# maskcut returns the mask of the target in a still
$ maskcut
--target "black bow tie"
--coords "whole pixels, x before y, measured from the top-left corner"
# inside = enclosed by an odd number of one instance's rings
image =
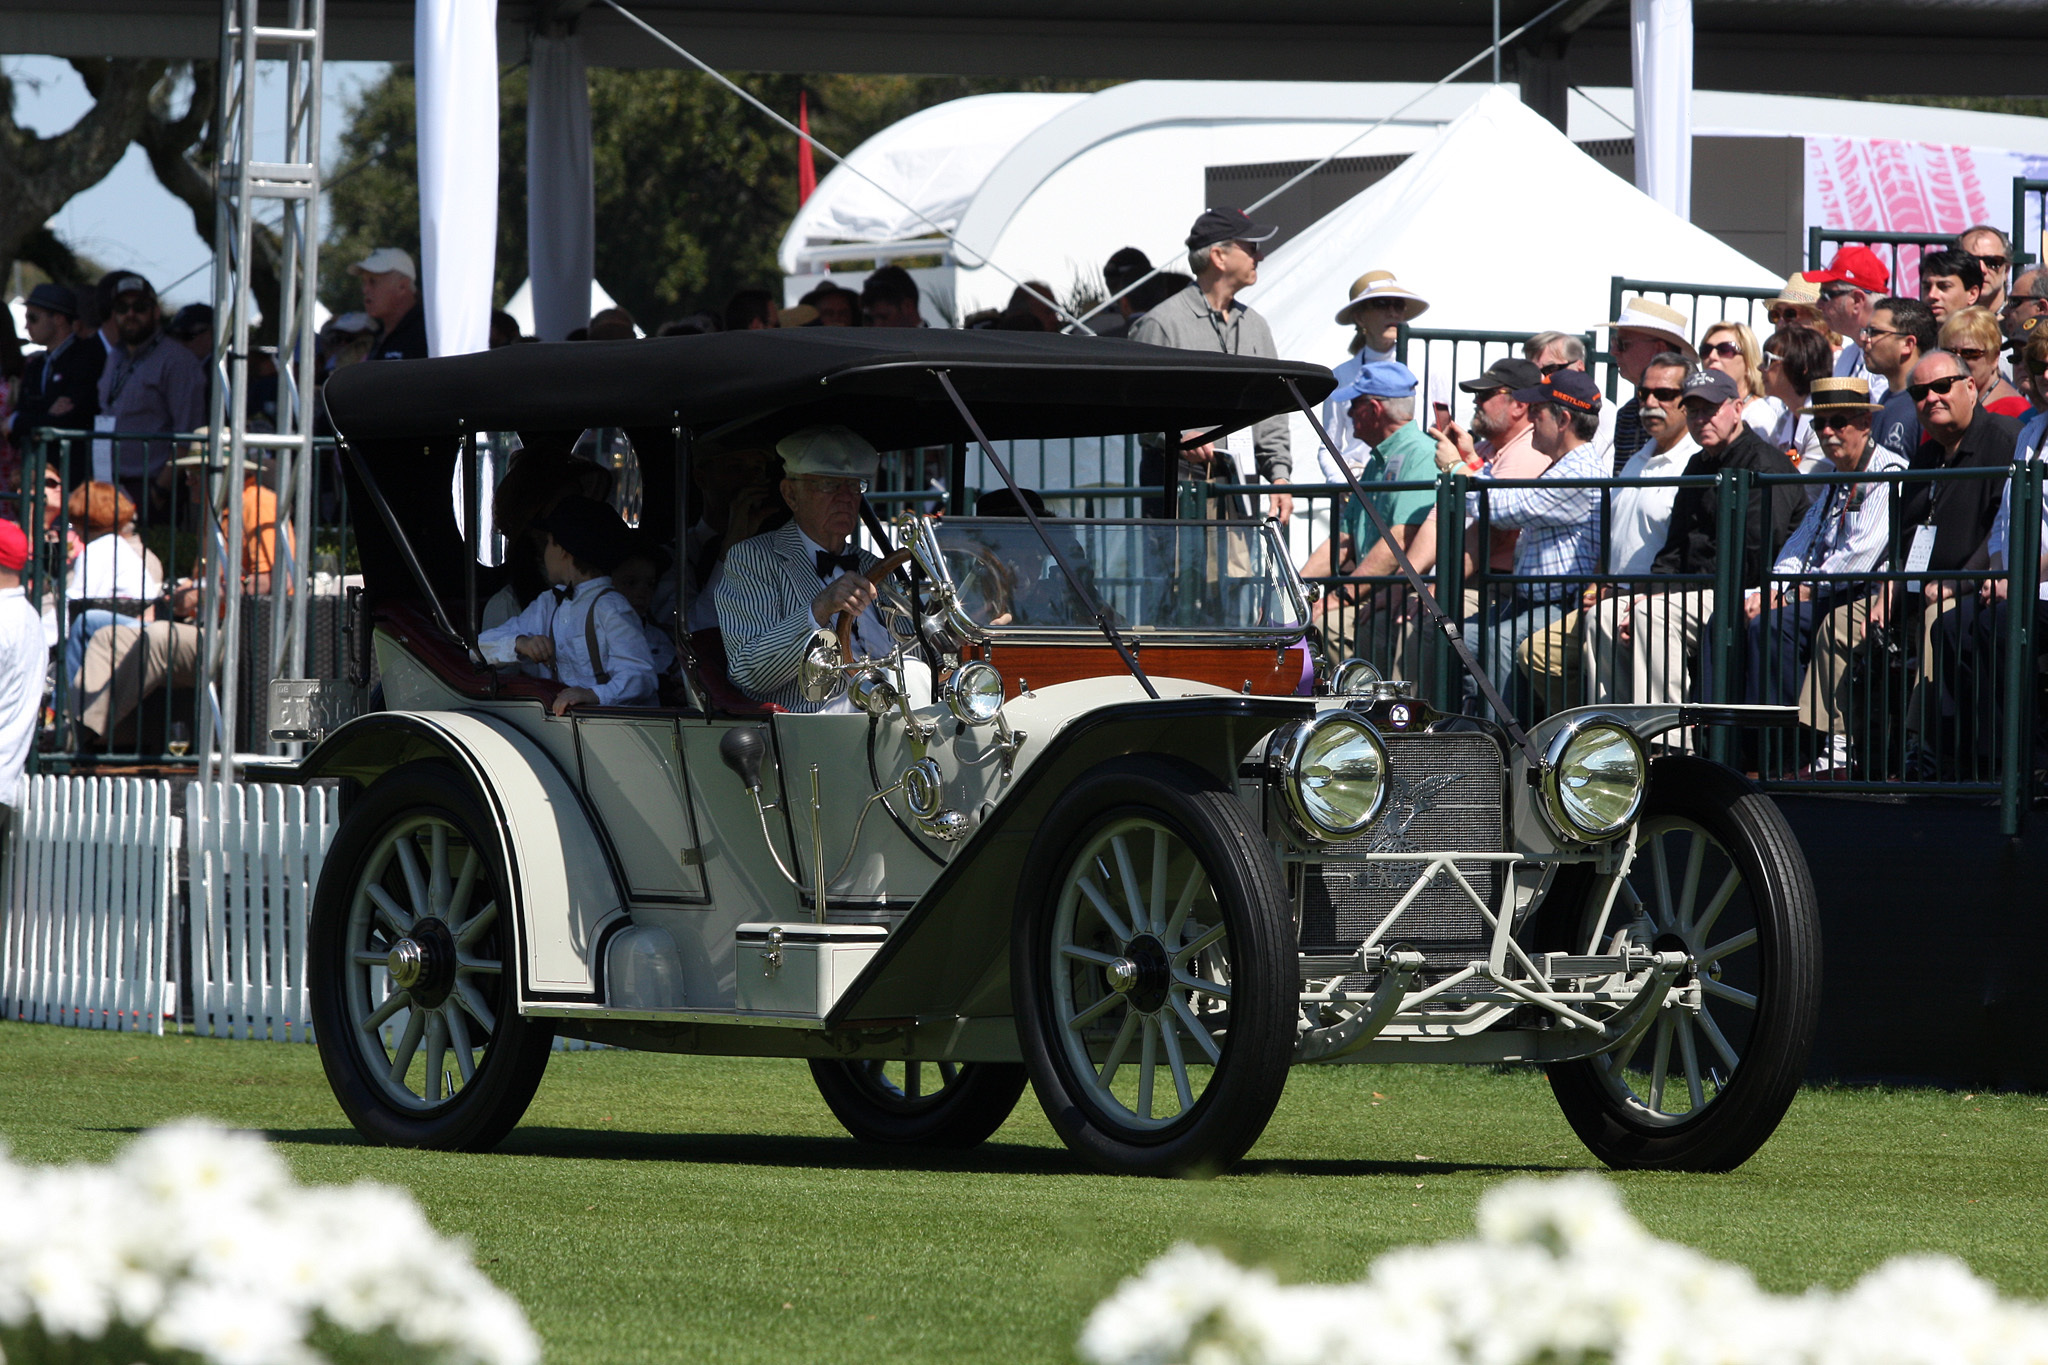
[[[815,552],[815,565],[817,574],[822,578],[831,578],[835,569],[851,572],[858,572],[860,568],[860,556],[856,553],[835,554],[821,549]]]

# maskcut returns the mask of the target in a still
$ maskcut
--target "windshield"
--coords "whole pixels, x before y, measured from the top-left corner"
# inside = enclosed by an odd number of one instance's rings
[[[1266,525],[1246,522],[1047,519],[1046,528],[1120,630],[1168,634],[1225,632],[1291,638],[1301,631],[1306,610],[1279,543]],[[941,518],[933,526],[965,613],[989,632],[1095,631],[1090,614],[1029,522],[1021,519]]]

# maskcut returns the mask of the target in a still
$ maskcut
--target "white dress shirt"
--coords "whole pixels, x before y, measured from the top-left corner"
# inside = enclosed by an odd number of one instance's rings
[[[553,665],[526,665],[528,670],[595,693],[600,704],[610,706],[653,705],[656,700],[655,668],[639,617],[621,593],[608,590],[612,582],[607,574],[556,592],[543,592],[515,618],[480,634],[477,643],[486,660],[494,664],[524,663],[515,652],[518,636],[545,635],[553,641]],[[601,661],[593,662],[589,656],[587,619],[595,613]],[[597,681],[598,664],[608,671],[608,681]]]
[[[1608,572],[1619,575],[1648,575],[1652,562],[1665,543],[1678,488],[1674,486],[1633,486],[1617,489],[1611,504]],[[1655,441],[1646,443],[1626,463],[1620,477],[1628,480],[1682,477],[1699,448],[1688,431],[1668,453],[1659,454]]]
[[[33,743],[40,714],[49,655],[41,617],[19,586],[0,589],[0,805],[14,807],[20,805],[20,778]]]
[[[107,532],[87,542],[70,565],[66,589],[67,603],[87,599],[125,599],[141,602],[157,597],[161,589],[161,575],[153,563],[154,556],[129,543],[119,533]]]

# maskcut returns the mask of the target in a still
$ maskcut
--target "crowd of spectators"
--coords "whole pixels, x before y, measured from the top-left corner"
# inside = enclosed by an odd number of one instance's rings
[[[1542,331],[1429,402],[1397,351],[1401,330],[1429,310],[1426,283],[1371,268],[1333,306],[1353,335],[1320,416],[1335,449],[1295,450],[1284,417],[1209,443],[1166,432],[1143,442],[1140,483],[1171,489],[1178,514],[1294,516],[1294,485],[1322,486],[1303,576],[1327,585],[1314,623],[1335,647],[1373,653],[1391,670],[1420,678],[1435,656],[1395,558],[1426,574],[1461,539],[1468,596],[1455,606],[1484,669],[1525,716],[1584,702],[1679,702],[1704,696],[1725,631],[1713,622],[1721,554],[1736,553],[1746,619],[1737,631],[1739,699],[1798,705],[1815,774],[1846,773],[1857,676],[1875,649],[1905,656],[1912,676],[1908,737],[1930,728],[1932,711],[1996,718],[1998,685],[1989,666],[2012,605],[1962,574],[2001,571],[2010,533],[2004,481],[1750,482],[1740,545],[1723,546],[1717,487],[1657,481],[1738,469],[1757,475],[1887,474],[1999,467],[2034,458],[2048,423],[2048,269],[2017,269],[2005,235],[1981,225],[1919,258],[1917,291],[1895,295],[1891,270],[1870,248],[1846,246],[1825,269],[1794,273],[1760,309],[1765,324],[1689,316],[1682,299],[1628,298],[1604,327],[1617,392],[1611,401],[1592,377],[1582,331]],[[191,614],[135,524],[183,514],[172,433],[204,426],[213,342],[211,310],[191,306],[167,317],[147,279],[114,271],[88,290],[41,283],[25,301],[30,353],[0,387],[0,477],[19,483],[20,446],[39,427],[93,432],[90,454],[46,489],[45,521],[69,523],[65,545],[43,547],[77,606],[47,628],[75,695],[106,697],[133,655],[161,657],[130,692],[189,676]],[[1005,305],[961,319],[965,328],[1080,332],[1152,345],[1273,357],[1272,329],[1242,299],[1275,232],[1234,209],[1209,209],[1193,224],[1178,271],[1125,247],[1102,265],[1104,292],[1064,299],[1043,280],[1019,284]],[[828,278],[786,305],[778,290],[743,288],[718,308],[659,324],[663,338],[738,330],[942,325],[911,271],[885,264],[851,284]],[[417,268],[405,250],[382,246],[354,264],[363,307],[329,319],[318,335],[320,379],[347,365],[424,357],[428,342]],[[259,460],[246,474],[258,547],[244,562],[245,581],[259,585],[277,555],[276,503]],[[569,340],[627,340],[647,334],[627,309],[606,307]],[[1472,490],[1448,535],[1437,522],[1453,508],[1433,488],[1440,471],[1462,471]],[[717,509],[750,534],[780,511],[735,495]],[[491,318],[492,347],[532,341],[501,311]],[[693,542],[683,557],[712,574],[717,557]],[[80,723],[91,741],[106,737],[106,712]],[[1870,578],[1884,570],[1931,574],[1925,583]],[[1354,476],[1380,517],[1345,491]]]

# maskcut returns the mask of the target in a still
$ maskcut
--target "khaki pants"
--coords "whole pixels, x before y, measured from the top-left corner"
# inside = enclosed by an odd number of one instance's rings
[[[1714,594],[1706,589],[1634,596],[1623,594],[1604,599],[1585,615],[1582,667],[1587,704],[1681,704],[1686,699],[1705,624],[1713,608]],[[1628,641],[1618,638],[1622,604],[1631,603]]]
[[[1516,666],[1526,675],[1540,714],[1550,714],[1582,704],[1585,612],[1575,611],[1527,636],[1516,649]]]
[[[1846,719],[1854,708],[1853,666],[1858,657],[1872,646],[1866,630],[1874,597],[1865,597],[1832,611],[1816,634],[1813,652],[1802,687],[1799,704],[1801,723],[1829,734],[1847,735]],[[1917,630],[1919,638],[1919,668],[1909,682],[1906,713],[1906,733],[1917,736],[1923,733],[1933,680],[1934,652],[1931,634],[1944,616],[1958,608],[1960,599],[1953,597],[1921,605],[1917,627],[1908,620],[1906,630]]]
[[[132,715],[143,699],[170,685],[191,686],[196,679],[202,632],[197,625],[160,621],[141,626],[111,625],[96,633],[88,643],[84,663],[73,683],[73,696],[81,724],[105,741]]]

